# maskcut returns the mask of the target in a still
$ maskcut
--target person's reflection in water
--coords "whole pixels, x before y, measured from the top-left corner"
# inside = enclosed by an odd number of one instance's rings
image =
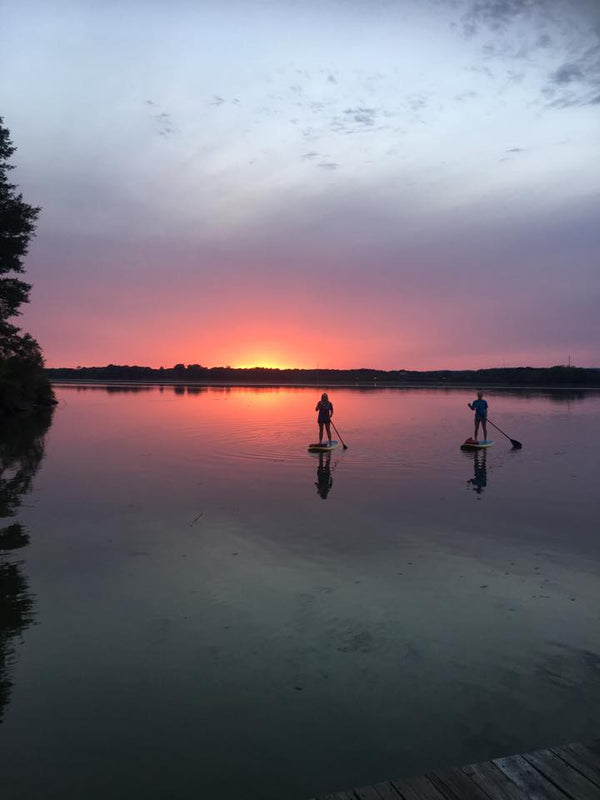
[[[481,494],[487,485],[487,472],[486,461],[487,451],[484,449],[473,453],[474,477],[467,482],[470,483],[477,494]]]
[[[29,544],[29,535],[18,521],[5,522],[16,517],[25,494],[31,490],[33,478],[38,469],[44,454],[44,436],[51,422],[52,412],[39,415],[0,421],[0,724],[8,702],[12,683],[10,677],[9,668],[14,662],[14,643],[34,620],[34,601],[20,562],[14,558],[13,553]]]
[[[318,493],[322,499],[327,499],[328,494],[332,487],[333,482],[331,464],[331,453],[327,453],[319,452],[319,464],[317,470],[317,480],[315,484]]]

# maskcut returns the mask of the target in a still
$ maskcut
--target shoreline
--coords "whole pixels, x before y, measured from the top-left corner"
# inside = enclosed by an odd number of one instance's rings
[[[344,389],[374,390],[381,389],[408,389],[473,390],[475,386],[486,391],[519,391],[524,390],[600,392],[600,386],[532,384],[494,384],[467,382],[411,382],[403,383],[380,381],[327,383],[322,381],[316,382],[268,382],[246,381],[203,381],[180,379],[137,380],[98,379],[51,378],[50,383],[54,386],[125,386],[138,387],[195,386],[209,388],[276,388],[280,389],[291,388],[312,388],[319,389],[328,388],[331,392],[337,388]]]

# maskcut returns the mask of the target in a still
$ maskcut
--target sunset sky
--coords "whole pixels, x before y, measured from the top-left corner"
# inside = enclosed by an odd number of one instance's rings
[[[0,112],[17,148],[12,176],[29,203],[44,207],[26,264],[33,297],[18,323],[40,340],[49,366],[199,363],[205,365],[420,369],[562,364],[600,366],[600,3],[595,0],[95,0],[0,0]]]

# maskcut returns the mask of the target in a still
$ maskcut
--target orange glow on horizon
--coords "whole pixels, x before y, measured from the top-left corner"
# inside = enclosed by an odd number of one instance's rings
[[[262,368],[269,369],[302,369],[311,368],[306,366],[303,359],[294,356],[288,343],[279,343],[275,345],[271,342],[253,342],[247,345],[236,345],[236,358],[228,362],[233,368],[242,369]]]
[[[231,317],[219,316],[182,321],[174,327],[170,309],[159,308],[154,319],[132,315],[126,335],[111,323],[101,324],[82,310],[65,310],[61,317],[66,323],[57,333],[56,326],[45,330],[28,329],[42,345],[47,366],[52,368],[101,367],[109,364],[171,368],[176,364],[199,364],[208,368],[228,366],[241,369],[260,368],[287,370],[413,370],[417,371],[479,369],[522,366],[547,367],[560,363],[555,347],[547,346],[533,350],[503,349],[501,341],[491,350],[472,353],[462,339],[461,329],[456,332],[439,316],[436,329],[423,340],[422,333],[403,319],[394,329],[364,310],[335,318],[335,308],[330,314],[298,321],[291,307],[288,320],[281,315],[268,317],[264,309],[253,309],[252,314],[232,304]],[[587,353],[577,358],[578,367],[596,364],[596,357]],[[361,325],[368,325],[368,336],[362,329]],[[457,343],[451,346],[455,334]]]
[[[274,369],[281,369],[281,370],[293,368],[281,363],[277,363],[274,361],[270,361],[267,359],[258,359],[254,362],[244,363],[233,363],[231,366],[237,369],[251,369],[255,368]]]

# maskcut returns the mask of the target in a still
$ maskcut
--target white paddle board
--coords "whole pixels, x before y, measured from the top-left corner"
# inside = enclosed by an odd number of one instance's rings
[[[331,443],[324,442],[322,443],[312,443],[308,445],[308,452],[325,452],[330,451],[338,447],[339,443],[337,440],[332,440]]]
[[[494,440],[486,440],[476,441],[470,438],[461,445],[461,450],[471,450],[482,449],[490,447],[494,444]]]

